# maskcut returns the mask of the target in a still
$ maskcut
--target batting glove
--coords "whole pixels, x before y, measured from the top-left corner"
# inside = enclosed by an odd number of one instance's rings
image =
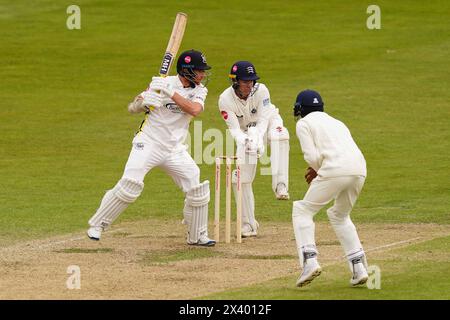
[[[162,105],[162,96],[154,91],[144,91],[146,92],[142,93],[143,100],[143,104],[147,109],[147,111],[154,108],[160,108]]]
[[[150,89],[155,91],[160,92],[167,96],[167,97],[172,98],[175,93],[175,91],[172,85],[168,80],[167,78],[159,77],[153,77],[151,82],[150,85]]]

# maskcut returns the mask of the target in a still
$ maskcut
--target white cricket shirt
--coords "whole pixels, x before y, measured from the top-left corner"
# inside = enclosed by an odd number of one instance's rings
[[[366,176],[366,162],[362,153],[354,141],[348,128],[340,121],[330,116],[324,112],[312,112],[297,122],[296,129],[296,133],[301,145],[305,160],[311,168],[317,171],[318,175],[326,178],[350,175],[357,175]]]
[[[247,99],[245,100],[239,98],[232,87],[227,88],[220,96],[218,104],[222,117],[225,121],[232,135],[237,141],[242,142],[242,139],[245,139],[246,133],[249,127],[256,126],[262,136],[266,132],[269,119],[274,115],[279,113],[278,109],[271,103],[269,91],[263,83],[256,83],[253,91]]]
[[[184,143],[188,133],[189,128],[189,124],[193,116],[184,112],[171,98],[164,98],[162,107],[153,110],[147,114],[144,122],[141,127],[141,131],[145,133],[149,137],[169,149],[176,150],[180,148],[185,148]],[[206,87],[201,84],[193,88],[184,88],[178,76],[179,75],[167,77],[168,81],[172,84],[175,91],[186,99],[202,104],[203,109],[208,91]]]

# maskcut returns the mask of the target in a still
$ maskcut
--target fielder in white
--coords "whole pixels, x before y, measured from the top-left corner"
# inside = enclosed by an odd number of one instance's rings
[[[355,227],[350,218],[350,213],[359,195],[364,183],[366,175],[366,163],[363,155],[354,141],[348,128],[340,121],[335,119],[324,112],[322,97],[314,90],[304,90],[298,95],[294,110],[294,117],[301,118],[296,125],[296,132],[299,139],[305,160],[309,166],[307,173],[305,177],[310,186],[303,200],[293,202],[293,225],[302,272],[296,284],[300,287],[308,284],[321,273],[321,268],[317,260],[318,253],[315,243],[315,226],[313,220],[314,215],[324,206],[334,199],[334,205],[326,211],[331,224],[346,254],[352,274],[350,282],[353,286],[365,283],[368,279],[366,258]]]
[[[255,203],[252,185],[256,173],[257,157],[264,153],[265,141],[269,140],[271,144],[271,156],[272,187],[277,199],[284,200],[289,199],[288,188],[289,142],[289,134],[284,125],[278,109],[271,103],[269,91],[265,85],[257,82],[259,78],[253,63],[246,61],[239,61],[233,64],[229,75],[232,85],[219,96],[219,108],[231,134],[236,142],[237,148],[236,155],[242,161],[241,168],[242,196],[242,237],[257,236],[258,223],[255,218]],[[236,192],[236,170],[232,176],[233,188]]]
[[[169,174],[186,195],[184,209],[184,222],[187,226],[187,243],[191,245],[210,246],[215,245],[215,241],[208,238],[207,226],[208,222],[209,181],[200,182],[200,170],[192,158],[186,150],[185,141],[191,119],[202,112],[207,94],[207,88],[201,83],[206,75],[206,70],[210,69],[203,54],[198,51],[190,50],[182,53],[178,59],[177,66],[178,75],[164,78],[154,76],[147,90],[138,95],[128,107],[129,112],[133,113],[146,112],[146,117],[132,143],[133,145],[122,177],[112,189],[106,192],[97,211],[89,221],[91,227],[87,232],[89,237],[94,240],[99,240],[102,232],[106,228],[132,203],[138,198],[144,187],[144,177],[153,167],[159,167]]]

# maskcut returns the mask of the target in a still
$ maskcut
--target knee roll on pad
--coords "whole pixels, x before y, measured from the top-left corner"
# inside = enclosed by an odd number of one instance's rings
[[[272,141],[278,141],[289,140],[290,138],[287,128],[279,126],[280,127],[272,128],[269,132],[269,139]]]
[[[138,181],[133,179],[126,178],[122,178],[118,183],[117,185],[118,187],[116,191],[116,197],[124,202],[128,203],[132,203],[133,202],[138,198],[142,191],[144,186],[144,183]]]
[[[195,207],[203,206],[208,204],[210,200],[209,181],[206,181],[188,191],[186,195],[186,199],[187,205],[189,205]]]
[[[111,190],[107,191],[103,198],[99,207],[93,217],[89,220],[89,224],[94,227],[101,227],[106,228],[127,208],[129,204],[133,202],[138,198],[142,191],[145,183],[132,179],[126,178],[122,178]]]

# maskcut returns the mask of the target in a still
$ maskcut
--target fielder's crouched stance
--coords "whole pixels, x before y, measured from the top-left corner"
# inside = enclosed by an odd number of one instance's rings
[[[315,243],[315,226],[313,220],[314,215],[324,206],[334,199],[334,205],[327,210],[327,215],[348,259],[350,268],[353,275],[350,281],[351,285],[364,284],[368,279],[366,258],[355,227],[349,216],[363,186],[366,175],[366,163],[363,155],[354,141],[347,127],[341,122],[323,112],[323,101],[317,92],[310,90],[305,90],[298,95],[294,110],[294,116],[301,119],[297,122],[296,131],[305,159],[309,166],[305,177],[310,186],[303,200],[295,201],[293,205],[293,224],[302,273],[297,282],[297,286],[305,286],[321,273],[321,268],[317,260],[317,251]]]
[[[88,231],[88,235],[91,239],[100,240],[101,232],[107,227],[132,203],[138,198],[144,187],[144,177],[153,167],[159,167],[169,174],[177,185],[186,193],[184,209],[184,222],[188,229],[187,243],[192,245],[209,246],[215,245],[215,241],[208,238],[208,205],[210,197],[208,180],[200,183],[200,170],[192,158],[186,150],[185,141],[191,119],[203,111],[207,90],[201,83],[206,74],[206,70],[210,69],[203,54],[199,51],[191,50],[181,54],[177,62],[177,76],[161,77],[153,77],[148,89],[136,97],[133,102],[129,104],[128,109],[131,113],[146,112],[146,117],[139,131],[133,139],[133,146],[122,177],[113,189],[106,192],[97,211],[89,221],[91,227]]]
[[[278,109],[271,103],[269,91],[265,85],[257,82],[259,78],[253,64],[247,61],[239,61],[233,64],[229,75],[232,85],[221,94],[219,100],[219,108],[231,134],[236,141],[237,149],[236,154],[241,162],[242,206],[242,237],[257,236],[258,223],[255,219],[255,203],[252,184],[255,177],[258,155],[264,154],[265,140],[269,139],[271,146],[271,161],[272,187],[277,199],[284,200],[289,199],[288,188],[289,142],[289,134],[284,125]],[[233,189],[236,190],[236,170],[232,176]]]

